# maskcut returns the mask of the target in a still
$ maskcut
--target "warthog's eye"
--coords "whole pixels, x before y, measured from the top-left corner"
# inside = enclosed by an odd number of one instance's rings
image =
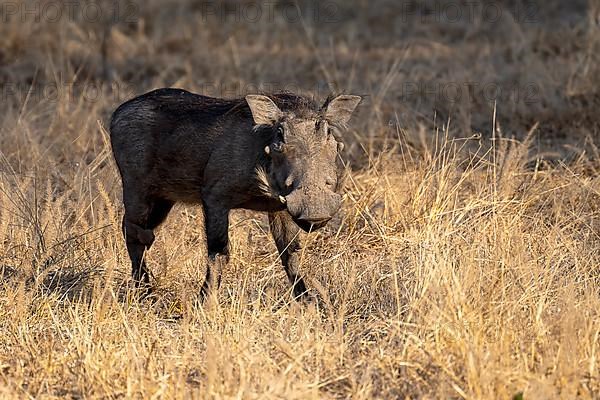
[[[283,126],[279,125],[277,128],[276,133],[277,131],[277,136],[280,141],[283,141],[284,139],[284,130]]]
[[[284,148],[284,143],[280,141],[279,141],[272,143],[273,150],[276,152],[283,152]]]
[[[327,177],[325,183],[327,186],[331,186],[330,187],[335,185],[335,180],[333,178],[329,177]]]

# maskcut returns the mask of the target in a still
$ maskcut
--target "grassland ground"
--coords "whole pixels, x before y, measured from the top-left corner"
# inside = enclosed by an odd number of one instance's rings
[[[598,150],[597,92],[598,36],[596,2],[546,2],[538,4],[532,21],[515,18],[520,2],[498,1],[501,18],[464,18],[451,22],[400,9],[393,1],[337,3],[333,15],[314,13],[315,2],[299,4],[306,18],[299,22],[280,12],[288,3],[279,2],[272,18],[244,19],[241,8],[226,15],[207,13],[200,2],[149,2],[115,18],[7,19],[0,26],[0,289],[0,398],[478,398],[600,398],[600,154]],[[305,237],[301,269],[319,299],[314,306],[294,303],[263,214],[236,210],[230,223],[231,257],[217,301],[200,307],[196,301],[206,262],[201,208],[178,205],[157,233],[157,240],[147,257],[156,287],[156,301],[136,301],[128,288],[130,268],[121,233],[121,189],[106,130],[109,113],[126,98],[162,86],[176,86],[211,95],[236,96],[261,89],[294,90],[323,99],[330,90],[366,95],[345,142],[348,167],[343,210],[324,230]],[[469,96],[450,96],[449,87],[469,87]],[[416,2],[436,13],[433,1]]]

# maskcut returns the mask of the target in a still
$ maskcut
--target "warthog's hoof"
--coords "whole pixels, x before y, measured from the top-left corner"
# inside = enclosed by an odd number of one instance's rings
[[[152,286],[149,282],[140,282],[132,281],[129,287],[129,291],[132,298],[138,301],[148,300],[154,298],[153,293],[154,295],[154,290]]]
[[[294,295],[293,293],[294,300],[295,300],[302,303],[309,304],[316,302],[316,298],[314,294],[310,291],[307,289],[305,287],[303,291],[298,291],[294,290]]]

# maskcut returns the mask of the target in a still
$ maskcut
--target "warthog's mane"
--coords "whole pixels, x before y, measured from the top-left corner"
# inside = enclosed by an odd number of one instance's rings
[[[320,110],[317,103],[313,99],[288,92],[283,92],[279,93],[260,93],[272,99],[275,104],[284,112],[293,113],[296,117],[303,118],[308,118],[313,117],[318,114]],[[237,103],[232,108],[230,112],[239,113],[243,113],[251,116],[250,110],[245,98],[241,98],[232,100],[231,101]]]
[[[195,94],[182,89],[166,88],[153,91],[130,101],[143,103],[154,99],[155,108],[164,111],[166,116],[180,116],[188,115],[198,118],[222,117],[227,115],[245,118],[253,118],[250,109],[244,97],[227,99]],[[320,114],[321,109],[316,101],[308,97],[288,92],[278,93],[260,93],[272,99],[283,112],[293,113],[297,118],[314,118]]]

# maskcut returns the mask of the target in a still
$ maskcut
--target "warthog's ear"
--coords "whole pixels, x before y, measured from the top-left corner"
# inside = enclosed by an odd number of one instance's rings
[[[269,97],[262,95],[247,95],[245,98],[251,110],[255,124],[258,125],[268,125],[272,124],[279,119],[282,114],[281,110],[278,107]]]
[[[340,95],[325,104],[326,107],[324,116],[331,124],[344,126],[348,122],[353,112],[360,102],[361,98],[360,96],[350,95]]]

